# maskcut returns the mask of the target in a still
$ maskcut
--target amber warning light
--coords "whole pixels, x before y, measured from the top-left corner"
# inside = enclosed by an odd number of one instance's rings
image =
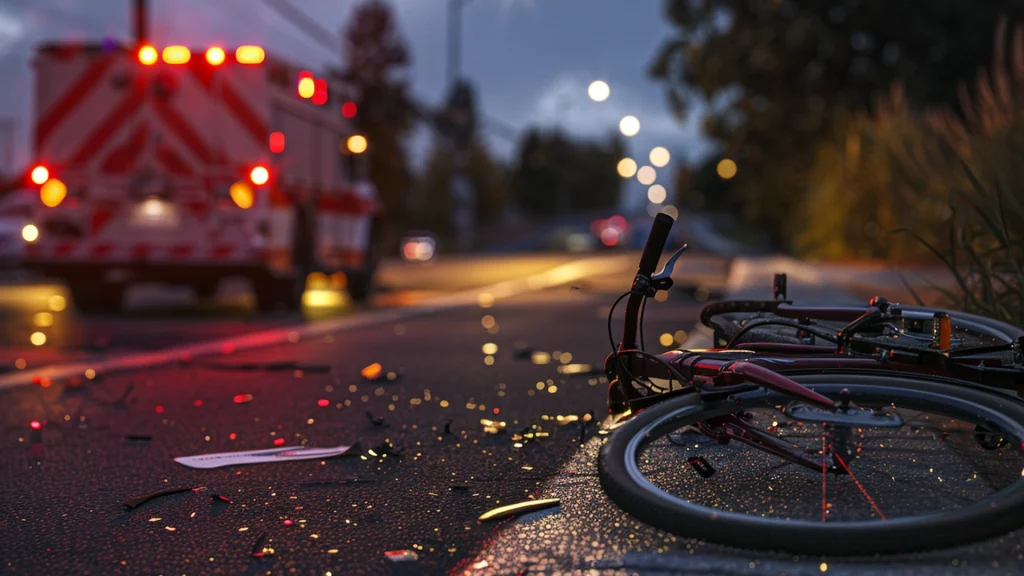
[[[226,56],[225,51],[219,47],[215,46],[210,48],[206,51],[206,60],[210,65],[217,66],[225,62]]]
[[[139,48],[138,55],[139,61],[143,64],[149,66],[154,64],[159,60],[159,55],[156,49],[152,46],[147,45]]]

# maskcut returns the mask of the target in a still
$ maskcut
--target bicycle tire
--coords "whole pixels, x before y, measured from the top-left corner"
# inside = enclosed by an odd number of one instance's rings
[[[958,509],[938,513],[884,521],[863,521],[830,524],[800,520],[781,520],[728,512],[691,503],[666,493],[644,478],[637,467],[636,458],[640,446],[653,441],[652,433],[667,434],[682,420],[698,420],[737,411],[736,403],[731,400],[705,403],[695,394],[688,394],[644,410],[613,432],[600,451],[598,464],[600,481],[609,498],[630,515],[655,527],[685,537],[693,537],[740,548],[784,551],[799,554],[848,556],[914,552],[956,546],[1005,534],[1024,525],[1024,479],[1019,479],[1004,490]],[[967,385],[934,379],[849,372],[845,374],[792,376],[794,380],[820,392],[833,393],[842,388],[870,387],[890,393],[897,389],[909,398],[914,395],[932,398],[932,402],[944,402],[993,419],[1019,439],[1024,437],[1024,402]]]

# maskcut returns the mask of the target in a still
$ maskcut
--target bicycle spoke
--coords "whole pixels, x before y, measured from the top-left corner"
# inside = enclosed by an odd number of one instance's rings
[[[853,473],[842,458],[838,453],[834,453],[833,455],[841,466],[846,472],[864,496],[865,498],[882,520],[886,520],[887,519],[885,515],[877,505],[874,500]]]

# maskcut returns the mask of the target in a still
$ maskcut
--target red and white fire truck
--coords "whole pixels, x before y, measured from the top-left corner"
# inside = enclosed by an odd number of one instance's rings
[[[43,45],[35,58],[35,164],[28,177],[40,194],[34,221],[39,236],[27,245],[29,266],[66,282],[79,309],[101,311],[119,308],[127,285],[141,281],[191,285],[201,297],[212,295],[224,276],[248,277],[261,309],[298,308],[307,275],[319,271],[346,283],[355,300],[367,298],[375,261],[374,223],[380,211],[376,191],[367,180],[366,140],[351,127],[356,108],[345,85],[314,75],[268,54],[259,46],[189,48],[180,46],[130,48],[109,43]]]

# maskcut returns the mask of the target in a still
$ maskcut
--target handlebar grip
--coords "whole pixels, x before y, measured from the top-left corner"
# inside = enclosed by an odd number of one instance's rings
[[[656,217],[650,232],[640,260],[639,268],[639,272],[647,276],[651,276],[654,272],[662,254],[674,221],[672,217],[664,213],[659,213]]]

